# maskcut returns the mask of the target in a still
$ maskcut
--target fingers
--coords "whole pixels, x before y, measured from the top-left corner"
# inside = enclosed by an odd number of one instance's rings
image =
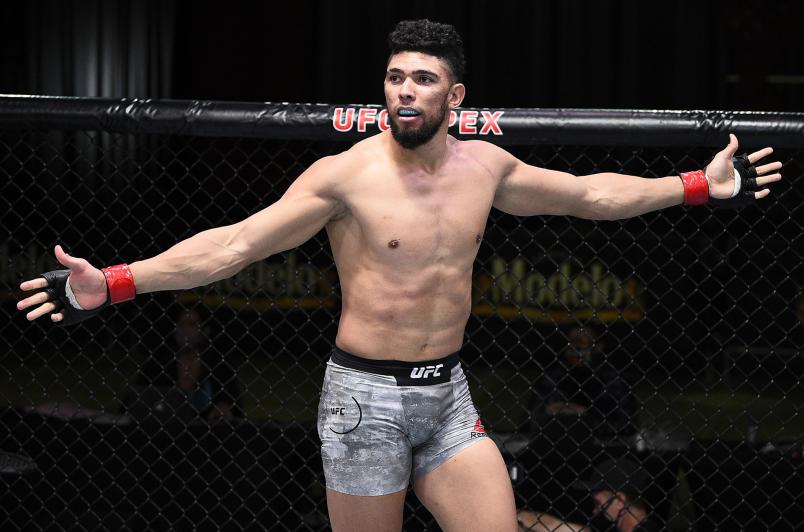
[[[56,245],[54,253],[58,261],[64,266],[72,270],[78,270],[82,269],[86,262],[85,260],[78,258],[73,257],[66,253],[60,245]]]
[[[756,167],[757,175],[763,177],[757,177],[756,180],[757,187],[765,187],[772,183],[780,181],[782,177],[780,173],[767,174],[770,172],[774,172],[782,168],[783,164],[779,160],[768,164]],[[772,148],[768,147],[753,153],[749,155],[749,161],[753,164],[757,161],[769,155],[773,152]],[[758,200],[766,197],[770,194],[770,190],[766,188],[762,188],[754,193],[755,200]]]
[[[29,321],[33,321],[37,319],[45,314],[52,312],[56,309],[56,305],[52,302],[47,302],[27,314],[26,317]]]
[[[758,178],[757,179],[757,186],[762,187],[774,182],[780,181],[783,177],[779,174],[774,174]],[[754,195],[755,199],[762,199],[770,194],[770,190],[766,188],[763,188],[757,191],[756,191]]]
[[[774,182],[780,181],[782,178],[781,174],[773,174],[757,178],[756,183],[757,181],[757,187],[763,187],[768,185]]]
[[[39,292],[27,298],[22,300],[17,303],[17,310],[23,310],[29,307],[47,302],[50,298],[46,292]]]
[[[782,168],[783,164],[778,161],[772,163],[756,167],[757,175],[764,175],[770,172],[778,170]]]
[[[30,280],[26,281],[20,284],[20,289],[24,291],[28,291],[38,289],[47,288],[47,281],[43,278],[37,278]]]
[[[63,313],[54,313],[56,314],[51,314],[51,320],[56,323],[61,322],[64,318]]]
[[[782,175],[776,171],[781,169],[783,165],[779,160],[774,162],[755,167],[757,176],[763,176],[755,178],[757,187],[765,187],[770,184],[782,180]],[[747,155],[749,162],[753,165],[762,159],[773,153],[773,148],[767,147]],[[766,197],[770,194],[770,190],[766,188],[762,188],[754,193],[754,198],[758,200]]]
[[[750,154],[748,156],[749,161],[753,164],[765,157],[773,153],[773,148],[767,147]]]

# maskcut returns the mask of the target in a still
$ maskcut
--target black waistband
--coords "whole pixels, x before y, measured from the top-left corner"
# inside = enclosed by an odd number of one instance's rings
[[[359,357],[334,347],[331,358],[334,363],[344,367],[369,373],[392,376],[396,379],[398,385],[402,386],[440,384],[450,381],[452,369],[459,364],[459,351],[445,357],[433,360],[415,362],[395,360],[378,360]]]

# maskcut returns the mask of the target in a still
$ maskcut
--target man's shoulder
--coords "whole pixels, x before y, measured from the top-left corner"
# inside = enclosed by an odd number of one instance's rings
[[[320,175],[323,179],[339,181],[349,176],[352,176],[370,164],[377,161],[376,147],[372,143],[363,144],[372,139],[368,139],[359,142],[350,148],[340,153],[325,156],[320,158],[308,168],[308,172]]]
[[[511,164],[515,159],[508,151],[492,143],[482,140],[461,140],[453,139],[457,150],[463,155],[481,165],[493,174],[497,175],[503,171],[507,165]]]
[[[506,150],[490,142],[483,140],[478,140],[474,139],[470,140],[459,140],[450,136],[450,140],[462,151],[466,152],[466,153],[479,154],[486,156],[500,156],[508,153]]]
[[[382,142],[381,135],[375,135],[357,142],[348,149],[336,155],[331,156],[333,163],[343,167],[350,167],[362,168],[369,164],[379,162],[385,160],[385,149]]]

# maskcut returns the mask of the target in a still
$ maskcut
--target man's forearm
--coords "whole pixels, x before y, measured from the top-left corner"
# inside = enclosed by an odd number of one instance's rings
[[[203,231],[175,245],[166,251],[152,258],[130,264],[138,294],[166,290],[187,289],[207,284],[233,276],[253,261],[245,252],[236,245],[236,238],[241,227],[236,224]]]
[[[684,199],[684,189],[681,179],[677,176],[671,176],[660,178],[647,178],[611,173],[603,173],[586,176],[587,183],[594,191],[594,204],[592,218],[602,220],[613,220],[633,217],[649,212],[681,204]]]

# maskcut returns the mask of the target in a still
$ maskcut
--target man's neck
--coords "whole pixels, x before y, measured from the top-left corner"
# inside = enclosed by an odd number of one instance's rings
[[[418,169],[427,173],[434,173],[440,168],[447,157],[448,143],[447,127],[442,127],[428,142],[413,149],[408,149],[404,148],[389,134],[388,140],[393,159],[402,167]]]

